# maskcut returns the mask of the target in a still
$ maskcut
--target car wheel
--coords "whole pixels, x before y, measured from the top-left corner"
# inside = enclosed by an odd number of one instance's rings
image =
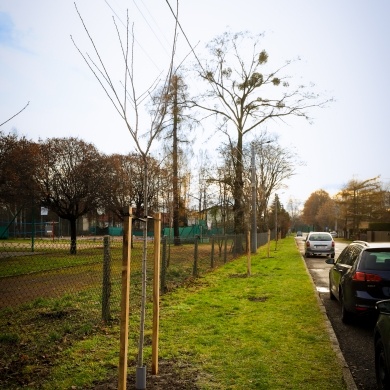
[[[305,257],[309,258],[310,256],[310,255],[307,251],[305,254]]]
[[[352,313],[347,310],[344,303],[344,298],[342,292],[340,292],[340,296],[341,312],[341,318],[343,323],[348,324],[351,322],[352,318]]]
[[[378,339],[375,344],[375,369],[378,389],[381,390],[389,389],[390,384],[390,380],[389,373],[387,368],[384,347],[382,340]]]
[[[332,259],[335,258],[335,254],[332,254],[331,257]]]

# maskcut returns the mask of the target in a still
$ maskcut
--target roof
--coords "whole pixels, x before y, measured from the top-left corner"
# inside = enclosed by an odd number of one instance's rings
[[[354,241],[351,243],[356,244],[360,244],[368,248],[390,248],[390,242],[374,242],[358,241]]]

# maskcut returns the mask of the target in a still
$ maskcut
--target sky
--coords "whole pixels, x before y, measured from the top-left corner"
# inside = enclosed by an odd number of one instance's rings
[[[179,34],[177,60],[194,61],[187,39],[196,52],[201,52],[207,42],[228,30],[235,32],[246,31],[254,34],[265,33],[261,44],[278,67],[288,60],[300,58],[291,69],[291,77],[301,80],[305,85],[313,83],[316,93],[335,100],[324,108],[310,110],[311,123],[299,118],[286,119],[283,123],[271,122],[262,129],[277,136],[280,145],[294,152],[303,165],[297,165],[294,176],[285,182],[286,188],[277,193],[285,207],[290,197],[302,205],[313,192],[321,189],[333,196],[352,179],[363,180],[378,176],[385,185],[390,182],[388,115],[389,111],[390,25],[388,21],[390,6],[389,0],[273,0],[181,0],[179,4],[179,20],[185,35]],[[118,57],[120,53],[112,16],[115,16],[119,30],[124,31],[127,10],[135,36],[135,66],[138,91],[144,91],[168,69],[173,32],[174,20],[168,4],[175,8],[173,0],[56,0],[0,0],[0,123],[7,120],[29,103],[27,108],[0,128],[4,132],[16,132],[32,140],[75,136],[92,143],[102,152],[127,154],[135,149],[129,132],[75,46],[74,41],[83,54],[92,52],[92,48],[75,8],[75,3],[116,83],[123,79],[123,68]],[[220,135],[197,147],[215,149]]]

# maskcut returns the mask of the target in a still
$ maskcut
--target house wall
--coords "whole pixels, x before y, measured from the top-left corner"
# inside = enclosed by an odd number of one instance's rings
[[[388,231],[367,231],[367,241],[370,242],[390,242],[390,232]]]

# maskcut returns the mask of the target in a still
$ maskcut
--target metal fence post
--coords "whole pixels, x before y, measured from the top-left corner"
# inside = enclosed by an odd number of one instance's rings
[[[104,246],[103,254],[104,252],[103,261],[103,277],[102,298],[102,320],[107,323],[111,318],[110,306],[111,288],[111,258],[109,236],[104,236],[103,242]]]
[[[194,257],[193,272],[193,276],[196,277],[198,276],[198,246],[199,238],[197,237],[195,237],[194,248]]]
[[[225,234],[224,239],[224,263],[228,262],[227,261],[227,246],[228,238]]]
[[[214,267],[214,251],[215,241],[213,236],[211,239],[211,263],[210,265],[213,270]]]
[[[251,276],[251,245],[250,238],[251,238],[250,234],[251,234],[249,230],[247,232],[246,240],[246,244],[247,262],[247,276]]]
[[[165,235],[162,240],[162,251],[161,278],[161,290],[164,294],[167,290],[166,280],[167,264],[167,238]]]
[[[270,229],[268,229],[267,238],[267,255],[269,259],[270,256],[270,242],[271,234]]]

